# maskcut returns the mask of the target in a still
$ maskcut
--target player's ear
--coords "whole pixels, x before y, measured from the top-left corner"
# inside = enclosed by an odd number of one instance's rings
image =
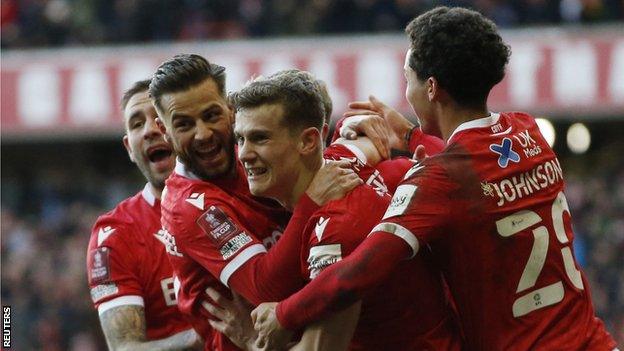
[[[431,102],[439,98],[440,91],[440,87],[438,82],[436,78],[434,77],[429,77],[426,82],[428,100]]]
[[[134,164],[135,160],[131,151],[131,148],[129,143],[129,139],[127,134],[124,134],[123,138],[122,139],[123,144],[127,152],[130,159]]]
[[[315,152],[321,145],[321,132],[316,127],[310,127],[303,130],[300,135],[299,149],[300,153],[305,154],[309,154]]]

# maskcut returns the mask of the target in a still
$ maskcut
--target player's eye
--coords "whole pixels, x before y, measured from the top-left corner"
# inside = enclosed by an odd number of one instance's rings
[[[130,129],[132,130],[142,127],[145,121],[136,119],[130,122]]]

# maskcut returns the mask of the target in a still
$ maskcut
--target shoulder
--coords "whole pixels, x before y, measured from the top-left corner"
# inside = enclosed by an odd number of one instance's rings
[[[89,248],[95,248],[101,246],[117,245],[119,241],[126,242],[136,239],[134,233],[138,222],[135,217],[141,205],[141,196],[140,193],[121,202],[112,210],[98,217],[92,228],[91,237]]]

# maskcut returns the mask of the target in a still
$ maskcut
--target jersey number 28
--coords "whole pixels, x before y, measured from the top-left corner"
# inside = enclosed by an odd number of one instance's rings
[[[551,210],[554,232],[559,242],[565,246],[561,249],[562,259],[567,277],[574,286],[580,290],[584,289],[581,275],[576,267],[570,246],[568,237],[564,228],[563,217],[564,212],[570,212],[564,193],[559,191]],[[534,240],[531,252],[519,282],[516,293],[520,293],[534,287],[544,265],[548,251],[549,241],[549,232],[545,225],[541,225],[532,230]],[[564,289],[562,281],[558,281],[547,286],[533,290],[519,297],[514,301],[512,309],[513,317],[520,317],[538,309],[555,304],[563,300],[564,294]],[[523,210],[501,219],[496,222],[498,234],[504,237],[510,237],[544,221],[535,211]]]

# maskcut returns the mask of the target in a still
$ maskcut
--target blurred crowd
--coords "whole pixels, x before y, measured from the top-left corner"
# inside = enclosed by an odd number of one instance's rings
[[[112,0],[1,0],[1,42],[3,48],[40,47],[148,42],[153,41],[166,41],[285,36],[292,35],[325,34],[401,31],[411,18],[437,5],[459,6],[477,9],[493,20],[502,28],[533,25],[589,23],[619,21],[624,18],[624,1],[618,0],[305,0]]]
[[[128,161],[126,167],[119,166],[108,174],[98,174],[88,168],[78,179],[73,170],[63,170],[58,167],[30,179],[3,176],[1,222],[2,304],[12,306],[13,345],[20,350],[104,350],[105,344],[100,330],[96,312],[91,305],[86,281],[85,258],[91,227],[98,215],[113,207],[121,199],[142,189],[142,178]],[[561,159],[567,181],[566,193],[574,221],[575,241],[575,254],[590,282],[593,300],[596,310],[620,345],[624,345],[624,240],[624,165],[611,144],[604,152],[595,151],[585,156],[569,156]],[[123,154],[109,157],[118,161]],[[624,147],[621,143],[615,149]]]

